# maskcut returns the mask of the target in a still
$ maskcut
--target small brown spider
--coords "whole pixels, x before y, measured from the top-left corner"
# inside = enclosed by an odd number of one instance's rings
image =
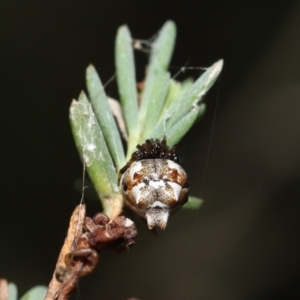
[[[175,147],[170,148],[167,144],[165,138],[161,140],[157,139],[148,139],[141,145],[137,145],[137,150],[132,155],[130,161],[119,171],[119,183],[126,205],[140,216],[146,219],[148,227],[151,231],[156,226],[162,229],[165,229],[169,217],[183,206],[188,200],[188,193],[189,189],[187,175],[183,168],[179,165],[179,160],[175,152]]]

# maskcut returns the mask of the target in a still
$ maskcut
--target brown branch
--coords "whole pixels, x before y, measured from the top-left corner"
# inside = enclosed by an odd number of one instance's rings
[[[81,261],[77,261],[77,263],[72,267],[71,272],[65,279],[62,283],[60,287],[57,300],[64,300],[68,299],[73,290],[75,289],[78,283],[79,277],[78,275],[83,266],[83,262]]]
[[[81,204],[75,208],[70,220],[67,236],[65,240],[57,261],[55,270],[53,274],[52,279],[48,287],[47,293],[44,300],[53,300],[57,299],[62,283],[57,280],[56,275],[57,270],[67,268],[65,261],[65,256],[73,251],[74,247],[77,243],[82,233],[83,224],[85,216],[85,205]]]
[[[100,250],[114,250],[118,252],[127,251],[135,243],[135,239],[137,235],[137,231],[133,222],[123,216],[119,216],[112,220],[103,213],[96,214],[93,218],[85,217],[85,206],[81,205],[76,208],[72,215],[68,231],[68,235],[60,254],[52,280],[51,280],[45,300],[66,300],[77,286],[80,278],[93,272],[98,263]]]

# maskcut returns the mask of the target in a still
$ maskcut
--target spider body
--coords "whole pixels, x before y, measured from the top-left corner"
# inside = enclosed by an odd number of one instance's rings
[[[187,202],[188,198],[188,186],[187,175],[183,168],[179,165],[179,161],[175,153],[175,148],[168,149],[165,139],[161,140],[147,140],[144,144],[137,146],[138,150],[133,154],[131,159],[127,164],[120,172],[120,186],[125,200],[125,204],[139,215],[146,219],[149,230],[157,226],[165,230],[169,216],[181,208],[183,204]]]

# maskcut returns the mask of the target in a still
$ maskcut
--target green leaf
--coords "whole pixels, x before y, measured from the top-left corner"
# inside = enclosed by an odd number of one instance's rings
[[[25,295],[24,294],[20,300],[40,300],[44,299],[45,296],[47,291],[47,287],[43,286],[36,286],[34,287],[28,291],[27,291]]]
[[[154,138],[161,139],[166,136],[167,144],[171,147],[179,143],[179,142],[190,129],[199,117],[204,114],[205,110],[205,104],[199,105],[201,106],[196,106],[187,114],[172,127],[168,129],[168,116],[170,119],[171,115],[166,115],[165,117],[166,119],[159,123],[157,127],[153,131],[150,136],[150,138]]]
[[[120,135],[114,118],[105,93],[104,88],[100,79],[94,67],[91,64],[86,71],[86,78],[87,88],[89,93],[89,97],[96,117],[100,126],[106,142],[108,148],[118,170],[122,168],[126,164],[125,157]]]
[[[168,100],[168,104],[163,109],[163,114],[160,118],[160,120],[149,136],[149,137],[162,139],[162,137],[166,136],[169,147],[177,144],[193,125],[198,118],[202,116],[205,110],[205,106],[203,104],[199,106],[199,103],[203,97],[216,80],[223,66],[223,60],[218,60],[214,65],[207,69],[193,85],[188,88],[190,81],[184,88],[185,92],[184,94],[180,93],[180,87],[173,86],[173,90],[177,89],[178,96]]]
[[[8,300],[17,300],[17,295],[18,291],[17,290],[17,286],[13,283],[8,283]]]
[[[80,154],[81,158],[85,165],[90,178],[94,184],[97,192],[101,200],[105,213],[110,215],[112,208],[112,198],[119,196],[119,191],[117,179],[117,173],[105,141],[103,134],[92,109],[91,105],[88,101],[86,95],[82,92],[79,97],[79,101],[73,100],[70,109],[70,121],[75,143]]]
[[[136,83],[135,66],[132,43],[132,39],[129,30],[127,26],[123,26],[118,29],[115,48],[116,70],[117,79],[119,95],[123,110],[124,117],[126,122],[129,138],[129,143],[128,148],[134,148],[137,144],[139,134],[138,111],[139,111],[138,104],[138,100]]]
[[[137,143],[143,143],[146,139],[150,137],[150,135],[157,123],[162,112],[163,107],[168,91],[170,78],[170,74],[158,68],[156,74],[156,79],[152,88],[154,90],[151,90],[146,87],[143,95],[147,93],[151,94],[151,105],[148,106],[147,112],[144,123],[143,130],[139,139]]]
[[[145,83],[145,90],[143,91],[139,115],[139,124],[141,131],[148,130],[146,120],[150,120],[149,123],[150,125],[156,119],[156,115],[153,119],[149,114],[149,109],[152,109],[152,114],[156,107],[153,105],[153,101],[159,104],[158,112],[160,113],[164,103],[164,98],[160,97],[159,93],[163,92],[166,95],[167,88],[169,84],[166,81],[167,87],[164,89],[160,88],[159,92],[156,87],[161,87],[162,83],[161,80],[165,81],[162,77],[164,78],[164,74],[167,70],[171,59],[174,47],[176,35],[176,27],[173,21],[167,21],[164,25],[160,31],[156,40],[152,45],[152,49],[150,59],[147,75]],[[139,140],[142,143],[144,136],[141,136]]]
[[[202,106],[197,106],[195,107],[179,121],[171,128],[167,131],[166,131],[165,135],[169,146],[172,147],[180,142],[180,141],[190,129],[198,118],[199,118],[199,116],[204,114],[205,110],[205,104],[200,105]]]
[[[219,60],[205,71],[200,77],[188,90],[181,98],[180,100],[175,103],[169,108],[169,112],[172,116],[168,119],[168,127],[170,128],[191,111],[203,98],[203,97],[210,88],[213,85],[221,71],[223,66],[223,60]]]
[[[168,70],[174,49],[176,36],[176,26],[174,22],[169,20],[170,21],[165,22],[165,23],[159,33],[157,38],[152,45],[152,49],[150,59],[150,63],[149,68],[150,68],[154,65],[159,65],[162,69],[167,70]]]
[[[193,81],[190,77],[182,82],[177,81],[173,79],[170,80],[169,85],[168,93],[162,110],[161,112],[160,121],[162,120],[166,112],[172,104],[172,103],[176,103],[183,95],[192,85]]]
[[[193,196],[189,196],[188,201],[183,207],[185,209],[190,209],[192,210],[199,209],[201,205],[202,205],[204,201],[201,199]]]

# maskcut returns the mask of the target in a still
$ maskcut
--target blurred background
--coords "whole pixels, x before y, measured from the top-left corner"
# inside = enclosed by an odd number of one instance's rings
[[[170,70],[174,75],[181,66],[207,67],[222,57],[225,63],[221,77],[205,99],[208,109],[206,114],[184,139],[180,146],[180,155],[190,178],[191,194],[206,199],[200,211],[181,211],[171,218],[167,229],[156,236],[150,234],[140,220],[136,219],[139,232],[137,244],[126,254],[103,253],[96,272],[82,279],[73,299],[126,299],[133,296],[142,300],[159,299],[267,299],[300,299],[300,244],[299,240],[300,218],[300,1],[240,1],[235,0],[227,1],[133,1],[29,1],[0,1],[1,105],[0,114],[1,142],[0,276],[18,284],[20,294],[37,284],[48,285],[67,229],[71,213],[82,197],[74,188],[74,181],[82,176],[82,167],[72,139],[68,118],[68,111],[72,98],[77,98],[81,89],[85,89],[84,71],[89,63],[94,63],[104,83],[114,74],[114,40],[118,26],[127,23],[134,38],[149,39],[158,31],[166,20],[171,19],[177,23],[178,38]],[[137,52],[138,80],[142,79],[147,56]],[[100,210],[99,202],[87,200],[88,214],[92,215]],[[118,98],[115,81],[107,86],[107,94]],[[198,77],[201,72],[197,70],[180,75],[180,79],[189,76]]]

